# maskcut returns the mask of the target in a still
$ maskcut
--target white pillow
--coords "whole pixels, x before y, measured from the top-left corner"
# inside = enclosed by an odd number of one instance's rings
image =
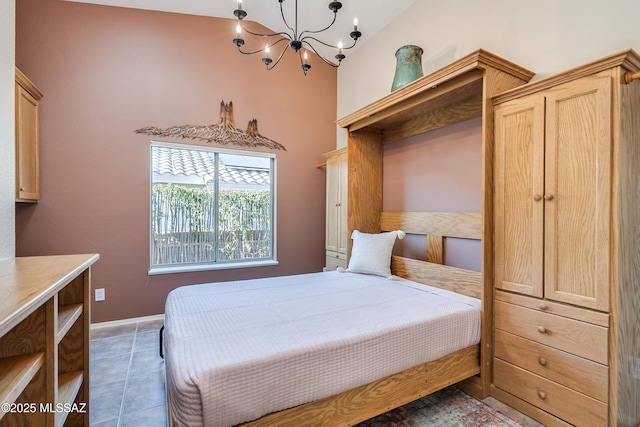
[[[353,241],[352,249],[348,267],[348,272],[376,275],[386,277],[391,277],[390,265],[392,251],[396,238],[402,239],[406,234],[400,230],[376,234],[372,234],[364,233],[354,230],[351,237]]]

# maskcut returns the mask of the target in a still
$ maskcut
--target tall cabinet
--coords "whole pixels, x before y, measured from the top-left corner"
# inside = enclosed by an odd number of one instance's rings
[[[640,251],[640,82],[625,84],[624,74],[640,69],[640,58],[634,51],[626,51],[505,93],[495,97],[495,249],[494,360],[493,395],[548,425],[586,425],[637,426],[640,422]]]
[[[327,161],[326,166],[326,262],[325,266],[327,270],[334,270],[340,267],[347,269],[347,245],[349,237],[347,233],[347,175],[348,171],[347,150],[343,148],[326,154]]]

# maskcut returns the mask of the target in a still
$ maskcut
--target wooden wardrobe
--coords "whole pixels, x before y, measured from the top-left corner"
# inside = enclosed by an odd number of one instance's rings
[[[640,57],[630,49],[563,73],[511,90],[495,97],[495,165],[494,234],[495,262],[493,395],[547,425],[638,426],[640,418],[640,81],[626,83],[625,74],[640,70]]]
[[[348,171],[347,152],[346,147],[324,154],[327,159],[326,166],[326,261],[325,266],[326,270],[331,271],[335,270],[339,267],[346,269],[348,265],[347,262],[347,247],[350,237],[347,230],[347,175]]]

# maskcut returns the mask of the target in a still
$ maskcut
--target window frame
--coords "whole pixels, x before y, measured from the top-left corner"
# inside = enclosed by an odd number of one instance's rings
[[[149,264],[148,275],[156,275],[204,271],[249,268],[253,267],[274,266],[279,264],[277,257],[277,187],[276,183],[277,159],[276,154],[263,152],[232,149],[163,141],[152,140],[149,149],[149,223],[148,233],[149,237]],[[153,187],[154,183],[153,168],[153,147],[157,147],[214,152],[212,153],[266,158],[270,159],[270,191],[271,213],[271,257],[252,260],[235,260],[189,263],[158,265],[153,265],[153,225],[152,221],[153,207]],[[218,194],[218,171],[217,166],[214,181],[216,194]]]

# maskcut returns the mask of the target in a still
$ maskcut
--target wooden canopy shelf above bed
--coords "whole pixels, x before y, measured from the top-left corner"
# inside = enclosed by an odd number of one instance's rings
[[[380,131],[383,135],[383,143],[387,143],[477,117],[481,117],[488,94],[495,94],[504,89],[514,87],[507,81],[514,79],[521,84],[527,82],[533,77],[534,73],[484,50],[480,49],[464,57],[441,69],[422,77],[407,85],[337,121],[338,125],[353,132],[365,128]],[[508,79],[503,82],[501,77],[489,87],[485,87],[485,78],[488,72]]]

